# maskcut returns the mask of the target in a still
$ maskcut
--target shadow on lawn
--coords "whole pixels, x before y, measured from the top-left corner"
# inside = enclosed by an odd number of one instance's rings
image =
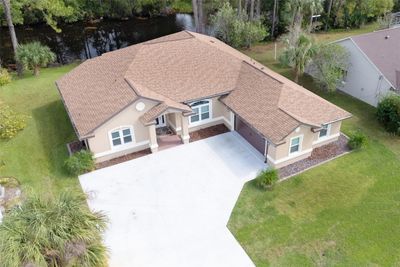
[[[61,100],[56,100],[33,110],[32,115],[34,121],[37,127],[38,137],[41,143],[41,145],[46,155],[47,160],[49,164],[49,172],[56,177],[67,177],[68,175],[63,167],[64,162],[68,155],[66,144],[71,141],[75,140],[77,138]]]

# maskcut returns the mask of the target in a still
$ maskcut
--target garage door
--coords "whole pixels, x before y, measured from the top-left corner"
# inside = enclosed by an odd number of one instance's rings
[[[239,118],[235,115],[235,130],[245,139],[253,146],[262,154],[264,155],[265,151],[265,139],[261,136],[244,122]]]

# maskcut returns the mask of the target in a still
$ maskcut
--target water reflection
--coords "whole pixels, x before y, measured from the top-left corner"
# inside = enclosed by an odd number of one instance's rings
[[[172,16],[161,17],[144,20],[138,19],[132,19],[124,21],[115,21],[107,20],[92,24],[80,22],[72,24],[61,25],[62,33],[57,33],[46,25],[39,25],[32,27],[16,27],[17,35],[20,43],[24,43],[37,40],[49,46],[56,55],[58,62],[64,64],[76,59],[86,59],[98,56],[106,52],[116,50],[131,45],[183,30],[194,30],[194,22],[192,16],[187,14],[177,14]],[[13,62],[12,49],[8,32],[8,28],[2,27],[0,30],[0,56],[6,64]]]

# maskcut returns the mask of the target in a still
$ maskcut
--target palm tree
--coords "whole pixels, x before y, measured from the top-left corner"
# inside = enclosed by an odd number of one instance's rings
[[[107,252],[102,243],[101,235],[106,227],[106,217],[100,212],[91,213],[86,205],[86,197],[80,194],[62,193],[57,199],[34,196],[29,197],[20,207],[14,209],[4,217],[3,222],[0,226],[0,261],[2,265],[11,267],[28,266],[77,266],[98,267],[107,266]]]
[[[39,42],[33,42],[31,43],[23,44],[19,46],[16,52],[16,60],[22,64],[25,68],[33,70],[33,73],[36,77],[40,72],[40,68],[46,66],[50,63],[54,62],[57,56],[51,51],[49,47],[43,45]]]
[[[297,84],[299,82],[299,78],[304,72],[305,68],[317,51],[317,46],[314,41],[310,36],[303,32],[298,28],[293,28],[285,40],[286,47],[283,53],[280,58],[281,62],[285,65],[292,66],[294,73],[294,80]]]

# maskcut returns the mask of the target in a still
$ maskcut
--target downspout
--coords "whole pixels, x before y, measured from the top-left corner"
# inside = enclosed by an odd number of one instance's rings
[[[265,149],[264,153],[265,161],[264,161],[267,165],[268,163],[268,157],[267,159],[269,148],[269,143],[267,139],[265,139]]]
[[[378,81],[376,92],[376,97],[379,97],[380,96],[380,92],[383,79],[383,75],[380,75]]]

